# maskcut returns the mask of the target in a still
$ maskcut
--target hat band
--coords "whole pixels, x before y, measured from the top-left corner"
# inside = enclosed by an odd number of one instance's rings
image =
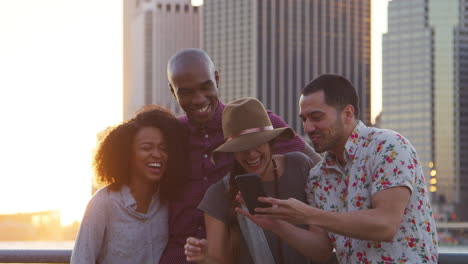
[[[248,134],[265,131],[272,130],[273,130],[273,126],[265,126],[267,127],[254,128],[243,130],[239,133],[238,134],[227,138],[226,141],[228,141],[243,135]]]

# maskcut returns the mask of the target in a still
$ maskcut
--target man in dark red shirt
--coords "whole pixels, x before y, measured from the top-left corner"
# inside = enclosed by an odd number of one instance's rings
[[[187,263],[183,247],[187,238],[191,236],[199,238],[206,238],[203,212],[197,209],[207,189],[228,173],[234,160],[231,153],[222,153],[216,164],[211,162],[211,152],[225,141],[222,130],[222,113],[225,105],[218,98],[219,76],[211,59],[204,51],[197,49],[185,49],[177,53],[169,60],[167,70],[170,89],[176,99],[186,114],[178,119],[189,129],[190,159],[191,173],[187,178],[186,190],[180,199],[171,202],[170,206],[169,227],[169,241],[160,263],[171,264]],[[308,155],[316,165],[321,158],[312,148],[296,135],[295,139],[289,141],[279,140],[275,142],[275,153],[284,153],[294,151],[301,151]],[[269,116],[274,128],[283,127],[288,125],[279,117],[268,110]]]

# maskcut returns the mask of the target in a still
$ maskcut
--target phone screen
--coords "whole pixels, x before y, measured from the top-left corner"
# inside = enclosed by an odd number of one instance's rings
[[[271,204],[267,203],[259,202],[257,197],[265,197],[267,196],[262,186],[261,179],[258,175],[254,174],[243,174],[241,175],[237,175],[235,178],[236,183],[240,191],[249,211],[253,215],[257,213],[253,210],[258,207],[271,207]]]

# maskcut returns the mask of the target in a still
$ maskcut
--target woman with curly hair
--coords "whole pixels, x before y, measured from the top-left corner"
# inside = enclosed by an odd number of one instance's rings
[[[158,263],[168,239],[168,211],[167,203],[177,197],[180,185],[187,171],[188,157],[184,142],[187,138],[185,129],[171,112],[161,107],[153,105],[147,106],[137,112],[136,116],[111,129],[98,146],[94,159],[94,168],[98,181],[109,184],[97,192],[89,202],[81,224],[72,254],[71,263]]]

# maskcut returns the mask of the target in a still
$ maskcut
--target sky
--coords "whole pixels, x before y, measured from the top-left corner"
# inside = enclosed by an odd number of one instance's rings
[[[389,0],[372,0],[371,3],[371,74],[371,84],[372,88],[371,95],[371,112],[372,122],[375,121],[375,117],[382,111],[382,45],[382,34],[387,33],[387,9]]]
[[[97,133],[122,121],[122,1],[113,0],[0,0],[0,191],[0,214],[49,210],[60,210],[62,214],[62,224],[66,225],[81,219],[86,205],[91,196],[91,159]],[[381,110],[381,61],[380,57],[381,35],[386,29],[386,0],[372,0],[372,55],[373,117]]]
[[[0,214],[54,209],[62,211],[62,224],[81,218],[91,194],[91,162],[92,150],[95,145],[96,133],[122,120],[122,4],[118,0],[0,0],[0,157]]]

